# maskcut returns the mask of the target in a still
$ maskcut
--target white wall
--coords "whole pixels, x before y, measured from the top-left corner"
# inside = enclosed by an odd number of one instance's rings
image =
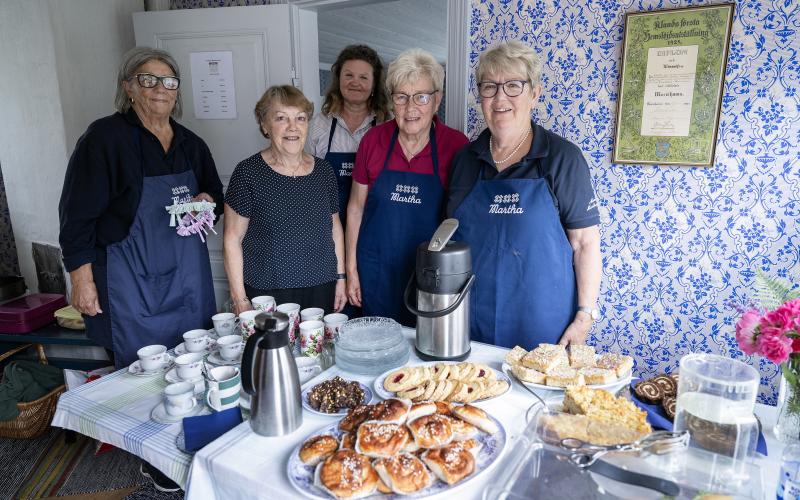
[[[77,140],[91,121],[113,112],[116,70],[123,53],[134,46],[131,13],[144,10],[143,0],[14,0],[0,2],[0,98],[3,111],[0,123],[0,159],[21,269],[29,288],[35,289],[37,284],[31,250],[33,241],[58,245],[58,203],[68,160]]]

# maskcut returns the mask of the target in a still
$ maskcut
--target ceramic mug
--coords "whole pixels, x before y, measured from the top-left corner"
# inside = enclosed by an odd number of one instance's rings
[[[293,352],[296,342],[297,330],[299,323],[299,315],[301,307],[299,304],[293,303],[284,303],[276,307],[276,311],[286,314],[289,318],[289,347]]]
[[[208,335],[208,331],[204,329],[195,329],[183,333],[184,346],[187,352],[195,353],[204,351],[208,347],[210,339]]]
[[[165,364],[168,363],[169,359],[166,346],[162,345],[149,345],[139,349],[137,352],[141,367],[143,371],[150,372],[158,370],[164,367]]]
[[[300,383],[303,384],[321,372],[322,368],[317,357],[309,357],[301,356],[295,358]]]
[[[212,321],[214,325],[214,329],[219,337],[233,334],[236,327],[237,319],[235,314],[227,312],[225,313],[219,313],[212,316]]]
[[[249,310],[239,314],[239,325],[241,332],[243,338],[246,339],[250,336],[255,333],[255,318],[263,311],[255,310]]]
[[[176,371],[178,376],[185,381],[194,380],[202,376],[202,364],[204,356],[203,352],[189,352],[181,355],[175,358]]]
[[[274,312],[276,304],[274,297],[270,296],[257,296],[252,299],[251,303],[255,309],[264,312]]]
[[[324,323],[318,320],[302,321],[299,326],[300,330],[300,354],[311,357],[316,357],[322,352],[324,341]]]
[[[327,315],[323,318],[325,329],[325,341],[329,342],[337,338],[340,330],[343,324],[349,320],[348,316],[342,313],[332,313]]]
[[[322,320],[324,316],[324,310],[320,308],[307,308],[300,311],[301,321],[307,321]]]
[[[205,401],[210,408],[215,411],[221,411],[238,406],[239,404],[241,384],[241,377],[239,368],[235,366],[219,366],[209,370],[209,376],[206,382],[207,389],[205,397]]]
[[[219,349],[219,353],[222,358],[228,361],[232,361],[238,359],[241,355],[243,347],[242,337],[237,334],[220,337],[217,341],[217,345]]]
[[[195,403],[194,400],[195,384],[191,382],[181,382],[168,385],[164,390],[164,403],[166,411],[169,415],[174,416],[184,415],[192,409]]]

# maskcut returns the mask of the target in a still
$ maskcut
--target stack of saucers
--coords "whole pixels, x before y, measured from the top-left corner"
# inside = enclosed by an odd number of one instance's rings
[[[401,325],[389,318],[377,317],[364,317],[347,321],[341,328],[338,340],[335,345],[336,364],[343,370],[354,373],[368,375],[378,375],[390,369],[405,365],[408,360],[410,352],[409,342],[404,338]]]

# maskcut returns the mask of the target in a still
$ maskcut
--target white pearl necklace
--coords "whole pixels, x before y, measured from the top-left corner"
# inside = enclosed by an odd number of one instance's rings
[[[493,137],[490,137],[490,153],[495,164],[500,164],[508,162],[518,151],[522,145],[527,139],[531,133],[533,129],[529,128],[525,135],[510,154],[505,158],[501,160],[495,160],[493,150]]]

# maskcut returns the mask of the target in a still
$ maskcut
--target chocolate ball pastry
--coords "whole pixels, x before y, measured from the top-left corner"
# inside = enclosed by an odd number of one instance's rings
[[[336,452],[318,466],[315,476],[315,483],[336,498],[356,499],[371,495],[376,491],[379,480],[378,475],[371,464],[369,458],[352,450],[341,450]]]
[[[660,375],[650,380],[657,385],[662,389],[664,396],[674,396],[677,392],[677,385],[673,379],[666,375]]]
[[[311,465],[315,465],[322,461],[334,453],[339,448],[339,443],[336,438],[330,435],[318,435],[310,438],[303,444],[299,452],[299,457],[304,464]]]
[[[460,481],[474,472],[475,468],[475,460],[473,455],[457,443],[455,443],[441,448],[429,450],[422,454],[422,460],[439,479],[448,484],[452,485]]]
[[[664,396],[664,392],[662,388],[654,382],[650,380],[640,381],[635,387],[634,390],[635,395],[641,400],[648,403],[655,404],[661,402]]]
[[[400,454],[393,457],[377,459],[374,463],[374,467],[383,482],[395,493],[405,495],[417,492],[429,486],[433,479],[431,475],[421,460],[413,455],[409,454]]]
[[[420,417],[409,423],[408,427],[411,432],[416,443],[422,448],[437,448],[450,443],[453,437],[451,422],[451,418],[438,414],[433,414]]]
[[[674,421],[676,409],[676,396],[667,396],[663,398],[661,404],[663,409],[668,418],[672,421]]]
[[[358,429],[355,447],[355,451],[373,458],[380,458],[393,456],[403,450],[410,436],[408,431],[404,425],[395,423],[373,422],[364,422]]]
[[[358,382],[352,381],[347,381],[338,376],[314,386],[309,393],[308,400],[311,407],[323,413],[335,413],[343,408],[353,408],[364,403],[365,394]]]

